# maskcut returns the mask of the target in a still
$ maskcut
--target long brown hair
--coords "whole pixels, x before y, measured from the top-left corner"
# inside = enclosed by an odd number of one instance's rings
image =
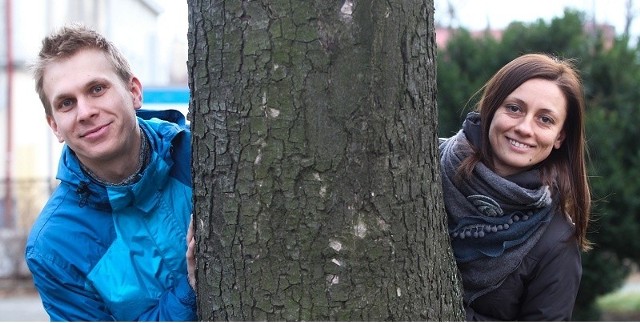
[[[559,149],[553,149],[549,157],[539,164],[544,184],[557,188],[560,194],[560,207],[562,212],[569,215],[575,225],[578,243],[584,251],[590,249],[590,244],[586,237],[591,205],[591,197],[586,168],[586,152],[584,123],[585,105],[581,79],[571,60],[561,59],[545,54],[526,54],[516,58],[501,68],[482,88],[483,92],[476,109],[481,118],[482,144],[460,165],[462,176],[470,176],[476,164],[481,161],[493,169],[493,153],[489,138],[489,127],[496,111],[503,103],[507,96],[529,79],[542,79],[552,81],[560,88],[566,100],[567,117],[563,126],[566,138]]]

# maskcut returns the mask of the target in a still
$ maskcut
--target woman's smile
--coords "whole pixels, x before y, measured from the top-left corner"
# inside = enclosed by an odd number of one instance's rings
[[[489,132],[489,138],[493,154],[492,161],[496,172],[502,176],[512,175],[530,169],[547,158],[554,147],[559,148],[564,138],[563,126],[567,114],[565,97],[556,84],[551,81],[540,79],[530,79],[514,90],[496,111],[491,121]]]

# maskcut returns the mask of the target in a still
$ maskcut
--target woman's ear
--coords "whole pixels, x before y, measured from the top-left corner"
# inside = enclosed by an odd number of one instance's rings
[[[565,138],[565,133],[564,128],[558,135],[554,143],[554,147],[555,149],[559,149],[561,146]]]

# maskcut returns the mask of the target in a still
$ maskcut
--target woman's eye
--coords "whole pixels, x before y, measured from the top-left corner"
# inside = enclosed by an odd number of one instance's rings
[[[515,105],[511,105],[513,104],[509,105],[506,105],[506,107],[507,111],[512,112],[516,112],[520,111],[520,110],[519,106]]]
[[[554,122],[554,121],[551,117],[545,116],[541,116],[540,119],[541,122],[545,124],[553,124]]]
[[[97,94],[103,91],[104,89],[105,88],[101,85],[96,85],[98,86],[93,87],[93,93]]]

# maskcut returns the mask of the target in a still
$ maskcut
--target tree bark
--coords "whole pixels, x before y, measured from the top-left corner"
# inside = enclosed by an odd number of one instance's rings
[[[463,320],[461,293],[447,233],[438,158],[433,0],[373,1],[364,3],[356,0],[260,1],[189,0],[189,73],[193,143],[194,216],[196,220],[198,313],[201,320],[268,321],[388,321],[443,321]]]

